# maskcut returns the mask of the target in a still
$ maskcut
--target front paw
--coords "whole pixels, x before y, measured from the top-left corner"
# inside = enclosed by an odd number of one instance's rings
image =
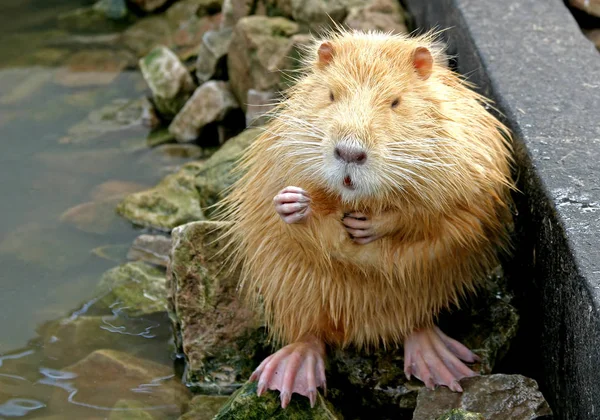
[[[274,198],[275,210],[284,221],[290,224],[303,222],[308,218],[311,212],[310,203],[310,199],[306,191],[298,187],[288,186],[279,192]]]
[[[365,214],[359,212],[345,213],[342,222],[345,229],[349,234],[351,239],[358,244],[367,244],[378,239],[382,236],[375,231],[372,220]]]

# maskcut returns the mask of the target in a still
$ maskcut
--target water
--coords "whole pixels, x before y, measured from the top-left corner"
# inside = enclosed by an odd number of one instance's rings
[[[184,160],[163,155],[146,147],[147,129],[138,125],[100,135],[87,135],[71,128],[86,119],[89,113],[117,100],[136,100],[147,92],[140,74],[130,71],[78,75],[74,67],[64,67],[77,51],[62,46],[67,35],[56,28],[56,14],[91,3],[84,0],[4,0],[0,17],[0,190],[0,419],[22,417],[51,419],[74,418],[130,418],[131,410],[146,408],[158,418],[177,418],[187,396],[173,370],[171,335],[165,313],[133,319],[114,307],[112,311],[95,308],[96,288],[102,273],[125,260],[126,248],[140,232],[105,209],[103,216],[77,224],[60,217],[66,210],[83,203],[106,200],[113,206],[100,186],[127,189],[134,183],[150,186]],[[111,250],[109,259],[96,255],[99,246]],[[139,364],[143,366],[133,373],[119,367]],[[97,349],[115,349],[121,353],[101,352],[88,356]],[[77,363],[88,357],[87,363]]]

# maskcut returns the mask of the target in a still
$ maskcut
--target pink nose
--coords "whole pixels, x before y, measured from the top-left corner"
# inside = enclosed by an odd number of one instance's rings
[[[347,163],[354,163],[360,165],[364,164],[367,159],[367,153],[363,148],[359,146],[351,145],[340,143],[335,147],[334,151],[334,155],[336,159],[343,161]]]

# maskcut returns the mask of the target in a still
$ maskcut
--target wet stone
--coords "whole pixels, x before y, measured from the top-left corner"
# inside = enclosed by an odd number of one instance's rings
[[[174,135],[178,142],[189,142],[197,139],[205,126],[211,123],[223,121],[230,112],[239,108],[236,100],[231,92],[227,83],[220,81],[209,81],[200,86],[186,103],[183,108],[175,117],[169,127],[169,132]]]
[[[115,211],[115,208],[121,200],[118,196],[114,198],[98,201],[92,201],[79,204],[67,210],[60,215],[59,220],[63,223],[68,224],[84,232],[98,234],[106,234],[111,231],[116,231],[122,228],[121,221]]]
[[[237,136],[227,141],[222,147],[203,163],[196,175],[195,179],[195,183],[199,199],[199,204],[208,217],[211,217],[215,209],[210,207],[224,198],[228,187],[232,185],[238,178],[239,174],[233,172],[234,165],[244,152],[262,131],[256,128],[252,128],[244,131]]]
[[[143,190],[147,188],[145,185],[128,181],[116,180],[110,180],[102,183],[93,188],[90,193],[90,198],[94,201],[100,201],[123,197],[126,195]]]
[[[507,419],[522,420],[541,418],[552,415],[552,411],[539,390],[535,380],[518,375],[495,374],[494,375],[466,378],[460,381],[464,393],[454,393],[443,386],[433,390],[423,388],[419,393],[416,409],[413,416],[413,420],[427,420],[440,417],[450,409],[458,408],[476,413],[481,413],[482,418],[493,420],[503,420]]]
[[[208,31],[203,35],[196,63],[196,76],[200,84],[212,79],[224,79],[227,75],[226,57],[233,34],[232,28],[220,29],[222,30]]]
[[[98,295],[102,297],[99,302],[114,309],[120,308],[124,312],[132,316],[140,316],[165,311],[167,307],[166,297],[166,279],[164,271],[152,265],[140,261],[127,263],[109,270],[103,275],[98,287]]]
[[[256,420],[268,419],[281,420],[289,419],[290,420],[329,420],[342,419],[335,412],[332,406],[319,394],[317,394],[317,401],[314,408],[311,409],[308,398],[293,398],[286,409],[282,409],[280,400],[276,392],[267,392],[260,397],[256,395],[257,384],[255,383],[247,383],[235,393],[217,415],[214,420],[226,420],[233,419]]]
[[[237,293],[238,270],[230,270],[224,266],[221,258],[214,258],[223,247],[225,241],[219,237],[223,224],[216,222],[195,222],[175,228],[172,233],[173,245],[168,273],[169,289],[169,308],[174,325],[176,343],[184,354],[187,366],[184,380],[189,387],[203,394],[230,394],[240,387],[249,376],[265,352],[266,338],[261,317],[242,304]]]
[[[170,50],[164,46],[160,46],[151,51],[147,56],[140,60],[140,67],[145,80],[152,91],[154,103],[160,114],[166,118],[171,118],[177,114],[195,89],[195,85],[187,69],[175,54]]]
[[[286,85],[285,77],[279,70],[291,69],[295,65],[289,57],[291,47],[294,43],[290,38],[299,32],[299,27],[296,23],[281,17],[272,18],[261,16],[250,16],[243,18],[236,24],[232,40],[230,44],[227,59],[227,63],[231,88],[242,108],[246,112],[247,93],[250,88],[262,91],[277,90]]]
[[[162,231],[169,231],[175,227],[188,222],[206,219],[199,205],[198,194],[195,187],[195,177],[202,167],[202,163],[191,162],[185,165],[176,173],[166,176],[155,188],[129,195],[118,205],[117,210],[119,214],[137,225],[153,228]]]
[[[127,255],[128,260],[143,261],[152,264],[166,267],[169,260],[169,255],[172,244],[171,238],[163,235],[154,235],[144,234],[137,237],[134,241]]]

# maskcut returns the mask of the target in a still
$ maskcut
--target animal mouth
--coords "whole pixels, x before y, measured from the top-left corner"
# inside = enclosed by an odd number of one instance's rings
[[[343,181],[344,187],[348,188],[346,189],[354,190],[355,188],[351,178],[349,175],[345,176]]]

